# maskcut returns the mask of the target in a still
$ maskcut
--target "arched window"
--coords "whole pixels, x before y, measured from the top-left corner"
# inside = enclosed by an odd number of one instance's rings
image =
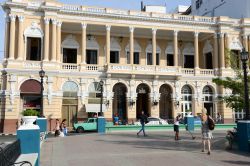
[[[121,48],[116,38],[111,38],[110,47],[110,63],[119,63],[120,56],[120,52]]]
[[[98,64],[98,55],[99,45],[96,40],[94,36],[87,36],[87,44],[86,48],[87,46],[86,53],[86,63],[89,64]]]
[[[183,64],[184,68],[194,68],[194,55],[195,53],[193,43],[186,43],[184,47],[183,52],[184,59]]]
[[[65,82],[62,89],[63,91],[63,96],[66,97],[77,97],[78,87],[78,86],[75,82],[71,81],[66,81],[68,82]]]
[[[26,51],[26,60],[39,61],[41,61],[43,37],[44,36],[43,32],[36,22],[32,22],[31,26],[27,28],[24,32],[25,39]]]
[[[191,90],[190,86],[186,85],[184,85],[181,90],[182,98],[181,108],[182,112],[182,116],[186,116],[186,112],[188,112],[192,111],[192,88]]]
[[[211,45],[209,40],[207,40],[203,49],[204,61],[205,67],[204,65],[205,69],[213,69],[213,59],[212,55],[213,49],[212,45]]]
[[[213,91],[211,87],[209,86],[205,86],[203,89],[203,93],[204,101],[213,101]]]
[[[79,48],[80,47],[78,42],[76,41],[75,36],[71,35],[68,35],[64,40],[62,43],[63,57],[63,63],[75,63],[76,65],[77,61],[77,51]]]
[[[168,44],[165,51],[166,59],[166,65],[169,66],[174,66],[174,46],[173,42],[172,42],[168,43]],[[178,49],[178,56],[180,53],[180,49]]]

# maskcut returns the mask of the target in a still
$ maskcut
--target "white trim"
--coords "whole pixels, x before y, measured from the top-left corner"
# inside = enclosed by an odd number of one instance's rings
[[[43,38],[44,34],[43,32],[36,22],[32,22],[30,27],[26,28],[24,32],[24,34],[25,38],[30,37],[32,37]]]

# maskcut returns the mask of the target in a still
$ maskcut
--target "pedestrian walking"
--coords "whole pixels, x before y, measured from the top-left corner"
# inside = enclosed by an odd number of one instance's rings
[[[218,124],[222,123],[222,117],[220,113],[217,113],[217,117],[216,120]]]
[[[56,119],[56,125],[54,131],[55,129],[55,137],[56,137],[60,135],[60,124],[59,119]]]
[[[209,121],[212,121],[214,123],[213,119],[208,115],[206,109],[204,108],[202,112],[202,123],[201,127],[202,135],[202,143],[203,145],[202,152],[205,152],[206,148],[206,144],[207,146],[208,151],[207,154],[210,155],[211,153],[211,146],[212,132],[213,131],[209,130]]]
[[[141,131],[143,132],[144,137],[147,136],[145,132],[145,123],[148,123],[148,118],[144,113],[144,112],[143,110],[140,118],[141,128],[137,134],[138,137]]]
[[[63,120],[60,126],[61,132],[63,132],[64,136],[66,136],[68,131],[67,130],[66,119],[63,119]]]
[[[181,118],[181,114],[178,114],[176,118],[175,117],[174,128],[175,136],[175,140],[180,140],[179,137],[179,125]]]

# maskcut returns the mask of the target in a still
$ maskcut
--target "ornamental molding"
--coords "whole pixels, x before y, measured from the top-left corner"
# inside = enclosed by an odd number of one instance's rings
[[[195,51],[193,43],[189,42],[185,44],[184,47],[183,51],[183,55],[194,55],[195,53]]]
[[[153,42],[149,41],[147,47],[146,48],[146,52],[151,52],[152,53],[153,52],[153,48],[152,43]],[[159,46],[157,44],[156,46],[156,53],[161,53],[161,50]]]
[[[165,50],[165,54],[174,54],[174,43],[172,42],[168,42],[167,46]],[[178,54],[182,53],[181,52],[179,48],[178,50]]]
[[[76,41],[76,37],[71,34],[67,36],[62,43],[62,48],[73,48],[78,49],[80,46],[78,42]]]
[[[229,49],[234,50],[242,50],[243,47],[242,44],[238,38],[234,37],[229,45]]]
[[[211,52],[213,52],[213,48],[210,42],[210,40],[207,40],[205,43],[205,45],[203,49],[203,54]]]
[[[134,52],[141,52],[141,47],[137,41],[138,40],[134,40]],[[129,52],[130,50],[130,44],[128,43],[125,49],[126,52]]]
[[[39,26],[37,22],[33,21],[31,24],[31,26],[25,29],[24,34],[25,37],[34,37],[43,38],[44,34],[40,27]]]

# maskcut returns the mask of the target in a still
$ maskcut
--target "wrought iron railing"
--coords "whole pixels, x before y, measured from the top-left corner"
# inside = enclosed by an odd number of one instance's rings
[[[33,165],[28,161],[24,161],[16,163],[15,162],[20,155],[21,153],[20,144],[20,140],[16,140],[14,143],[10,144],[0,144],[0,166],[11,166],[18,165],[23,166],[21,165],[27,164],[31,166]]]

